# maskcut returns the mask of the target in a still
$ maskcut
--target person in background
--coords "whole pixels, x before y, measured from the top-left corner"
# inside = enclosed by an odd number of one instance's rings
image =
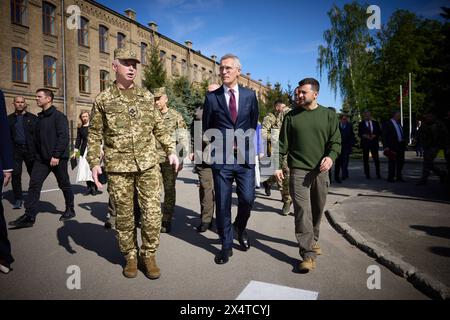
[[[344,114],[340,118],[339,128],[341,136],[341,153],[337,158],[335,163],[334,176],[335,182],[339,183],[349,178],[348,167],[350,154],[351,154],[353,146],[355,143],[355,136],[351,122],[348,121],[348,116]],[[342,169],[342,178],[339,176]]]
[[[14,168],[12,175],[12,186],[14,197],[13,209],[20,209],[23,204],[23,199],[22,184],[21,180],[23,163],[25,163],[28,174],[31,176],[35,155],[34,140],[37,117],[33,114],[26,111],[27,105],[24,96],[16,96],[13,100],[14,112],[8,116],[8,120],[13,146]]]
[[[367,179],[371,178],[370,172],[369,161],[369,151],[371,155],[375,165],[376,175],[378,179],[381,179],[380,166],[379,156],[378,152],[379,146],[379,140],[381,137],[382,132],[379,123],[371,118],[371,113],[367,110],[363,112],[363,120],[359,123],[358,130],[358,135],[361,140],[361,146],[363,154],[364,173]]]
[[[87,151],[87,145],[89,122],[89,112],[85,111],[80,113],[79,118],[81,122],[80,126],[77,129],[77,135],[74,149],[71,157],[74,159],[79,155],[79,161],[76,182],[86,182],[87,186],[87,191],[83,195],[97,195],[99,191],[92,178],[92,174],[88,163],[86,159]]]
[[[391,119],[385,122],[382,127],[382,138],[384,149],[384,154],[392,154],[388,158],[388,177],[387,181],[392,183],[396,181],[399,182],[404,182],[402,171],[404,163],[406,146],[406,141],[404,132],[400,122],[401,116],[400,111],[393,111],[392,114]]]

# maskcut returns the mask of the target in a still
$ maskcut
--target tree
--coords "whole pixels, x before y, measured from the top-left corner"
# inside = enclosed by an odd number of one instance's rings
[[[355,118],[359,110],[367,108],[367,99],[370,80],[367,76],[367,69],[373,65],[374,60],[373,47],[375,43],[366,25],[367,15],[365,7],[355,2],[344,5],[342,9],[334,5],[328,13],[332,27],[324,32],[324,39],[326,42],[326,46],[319,46],[319,52],[318,65],[320,77],[327,68],[328,83],[336,95],[338,88],[342,98],[347,100],[352,118]]]
[[[281,84],[277,82],[272,89],[272,85],[268,82],[267,85],[269,88],[265,94],[265,102],[260,104],[260,119],[262,119],[269,113],[273,111],[273,106],[276,100],[282,100],[286,105],[290,105],[290,102],[288,94],[283,90]]]
[[[147,66],[144,69],[144,85],[148,90],[152,91],[156,88],[163,87],[166,85],[167,80],[167,76],[165,68],[159,54],[159,47],[156,45],[151,47]]]

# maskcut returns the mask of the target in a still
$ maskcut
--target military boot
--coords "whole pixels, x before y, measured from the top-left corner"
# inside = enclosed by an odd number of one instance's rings
[[[136,258],[128,258],[127,261],[126,265],[123,270],[123,275],[128,278],[135,278],[137,275],[138,267],[138,263]]]
[[[291,201],[285,201],[282,210],[282,215],[286,216],[290,214],[290,211]]]
[[[161,275],[160,269],[159,268],[156,263],[155,256],[151,256],[147,257],[141,257],[140,259],[140,263],[144,273],[149,279],[158,279]]]

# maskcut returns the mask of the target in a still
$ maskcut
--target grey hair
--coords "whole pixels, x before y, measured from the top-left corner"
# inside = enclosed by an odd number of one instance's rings
[[[220,62],[221,62],[226,59],[233,59],[236,67],[238,67],[240,70],[242,67],[242,66],[240,62],[239,57],[233,54],[229,53],[221,57]]]

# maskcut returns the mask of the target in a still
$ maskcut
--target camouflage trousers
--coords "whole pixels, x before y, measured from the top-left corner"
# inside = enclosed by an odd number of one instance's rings
[[[159,165],[155,166],[146,170],[141,172],[121,173],[108,173],[108,191],[116,213],[116,227],[120,250],[126,259],[137,257],[138,252],[137,231],[135,224],[133,198],[135,188],[136,188],[139,205],[141,209],[141,232],[142,244],[140,250],[140,255],[144,257],[155,255],[157,249],[159,245],[161,222],[160,196],[159,189]]]
[[[266,183],[270,186],[276,183],[280,191],[283,203],[287,203],[287,202],[291,203],[292,201],[289,190],[289,168],[283,168],[283,172],[285,179],[281,182],[283,183],[279,183],[274,175],[270,176],[265,182]]]
[[[160,163],[161,179],[164,191],[164,201],[162,211],[163,215],[162,217],[162,221],[170,222],[173,216],[176,199],[176,190],[175,186],[178,172],[175,171],[173,166],[167,160],[166,162]]]

